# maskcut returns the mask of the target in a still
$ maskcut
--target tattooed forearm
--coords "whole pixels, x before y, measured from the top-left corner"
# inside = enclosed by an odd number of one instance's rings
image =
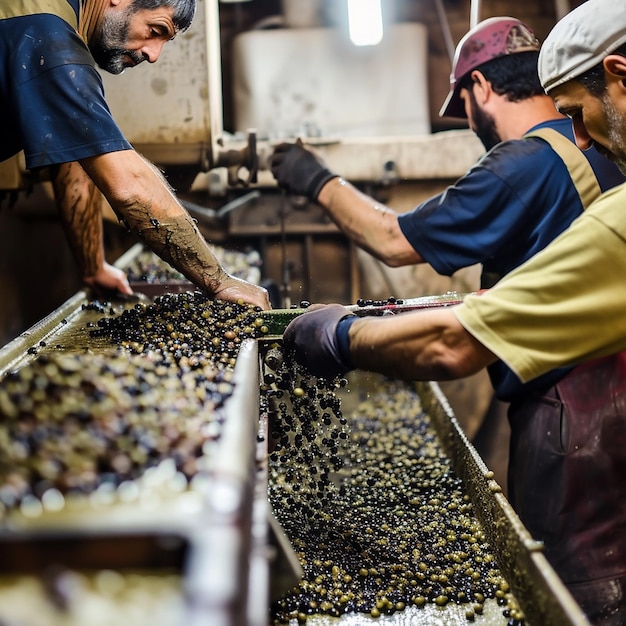
[[[53,173],[52,181],[57,205],[65,232],[83,277],[94,276],[103,265],[104,259],[102,236],[102,222],[101,211],[103,197],[92,181],[78,163],[66,163],[57,167]]]

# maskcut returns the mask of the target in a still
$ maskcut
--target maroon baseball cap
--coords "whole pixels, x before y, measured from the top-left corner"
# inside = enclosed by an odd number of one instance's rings
[[[463,37],[456,48],[450,80],[450,91],[440,111],[440,116],[447,116],[461,118],[466,118],[465,110],[463,102],[459,96],[459,84],[462,78],[485,62],[498,57],[521,52],[536,51],[540,50],[540,43],[531,29],[519,20],[511,17],[494,17],[481,21]]]

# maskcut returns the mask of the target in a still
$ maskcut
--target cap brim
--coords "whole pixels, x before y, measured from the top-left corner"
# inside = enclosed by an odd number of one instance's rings
[[[443,104],[439,112],[439,117],[452,117],[456,118],[467,119],[464,102],[462,100],[459,96],[456,90],[451,90]]]

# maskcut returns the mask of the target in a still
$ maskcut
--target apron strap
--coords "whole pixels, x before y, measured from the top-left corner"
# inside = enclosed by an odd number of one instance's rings
[[[11,2],[2,2],[0,5],[0,19],[5,19],[27,15],[44,14],[52,14],[61,18],[69,24],[76,30],[78,29],[78,23],[76,14],[70,4],[65,0],[11,0]]]
[[[549,143],[552,148],[560,157],[566,166],[579,195],[585,211],[589,206],[602,193],[594,172],[589,162],[578,147],[564,135],[552,128],[540,128],[524,135],[524,137],[538,137]]]

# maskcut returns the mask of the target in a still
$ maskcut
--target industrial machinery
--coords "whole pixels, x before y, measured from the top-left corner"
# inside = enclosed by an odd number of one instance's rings
[[[120,76],[102,74],[108,103],[123,132],[138,150],[162,169],[209,238],[238,246],[253,245],[262,255],[265,279],[278,285],[282,307],[303,299],[311,301],[348,301],[381,289],[370,284],[371,273],[362,254],[349,244],[320,210],[302,199],[283,197],[266,166],[275,143],[298,138],[313,145],[333,170],[402,211],[461,176],[482,153],[482,146],[473,133],[436,114],[448,88],[448,72],[455,44],[468,26],[467,8],[456,2],[387,0],[382,5],[383,38],[375,45],[353,45],[349,39],[348,5],[369,5],[373,3],[286,0],[260,3],[241,0],[199,0],[192,27],[166,46],[156,66],[146,63]],[[13,194],[37,184],[19,156],[0,166],[0,191]],[[404,273],[378,267],[386,293],[395,291],[387,286],[408,279]],[[555,20],[542,3],[532,16],[538,31],[546,30]],[[470,25],[481,18],[481,2],[470,2]],[[556,18],[567,10],[567,2],[557,0],[554,7]],[[457,289],[462,278],[450,280],[450,288]]]
[[[420,21],[388,22],[385,38],[376,46],[355,46],[350,42],[339,11],[318,1],[274,3],[278,13],[246,28],[237,25],[237,4],[212,0],[199,0],[192,27],[166,46],[157,64],[143,64],[117,77],[102,73],[108,104],[125,135],[137,150],[161,168],[208,238],[237,247],[251,246],[260,251],[266,279],[278,285],[283,307],[304,299],[311,301],[352,301],[365,294],[369,281],[362,281],[359,254],[319,208],[301,199],[282,195],[268,169],[268,158],[277,142],[299,138],[315,147],[332,168],[369,191],[387,196],[412,184],[427,186],[416,195],[437,191],[466,171],[483,150],[471,131],[460,129],[431,134],[432,106],[429,100],[427,39],[434,36]],[[13,193],[37,184],[19,156],[0,167],[0,189]],[[307,4],[328,13],[324,23],[318,18],[310,25],[302,21]],[[250,7],[267,3],[246,3]]]
[[[237,5],[210,0],[201,0],[192,27],[164,50],[157,67],[140,67],[119,77],[103,76],[109,105],[124,132],[139,151],[163,168],[199,225],[213,239],[235,245],[250,245],[261,252],[265,278],[278,286],[280,300],[274,304],[286,307],[301,300],[349,302],[364,294],[358,252],[319,208],[301,198],[287,197],[279,191],[267,165],[274,146],[281,141],[292,141],[297,137],[314,146],[326,163],[351,181],[368,186],[368,192],[388,194],[401,184],[426,182],[439,189],[462,174],[483,150],[472,132],[463,129],[432,135],[429,109],[427,27],[419,22],[394,23],[390,17],[385,38],[376,46],[355,46],[349,41],[341,12],[327,3],[284,1],[281,14],[263,18],[249,29],[240,30],[232,23],[226,33],[220,27]],[[134,105],[148,97],[155,103],[149,108]],[[318,16],[324,9],[328,15],[323,25]]]

